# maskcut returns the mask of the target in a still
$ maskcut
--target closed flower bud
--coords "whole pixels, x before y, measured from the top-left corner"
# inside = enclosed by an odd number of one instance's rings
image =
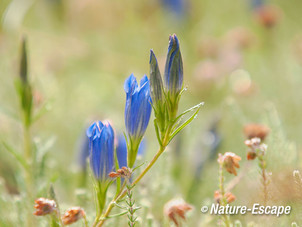
[[[236,168],[239,168],[239,162],[241,159],[241,157],[231,152],[227,152],[223,155],[219,154],[218,160],[217,160],[219,164],[220,164],[230,173],[235,175],[235,176],[237,175]]]
[[[256,152],[252,151],[249,151],[247,154],[247,160],[254,160],[257,156]]]
[[[72,224],[76,222],[80,219],[85,217],[86,216],[85,212],[82,208],[78,207],[74,207],[69,209],[68,209],[62,217],[62,222],[63,220],[64,225],[68,225]]]
[[[37,210],[34,213],[34,215],[38,216],[42,216],[50,214],[57,211],[57,206],[55,201],[54,200],[50,200],[45,198],[40,198],[35,200],[35,204],[34,208]]]
[[[22,43],[21,51],[20,68],[20,75],[19,73],[22,83],[28,83],[28,68],[27,57],[26,40],[27,39],[23,38]]]
[[[22,42],[21,52],[20,67],[19,75],[20,77],[20,82],[17,83],[21,104],[24,114],[24,118],[26,126],[29,126],[31,121],[32,110],[33,98],[33,94],[31,86],[28,80],[28,60],[27,56],[26,39],[23,39]]]
[[[177,105],[178,103],[178,96],[183,86],[183,65],[182,60],[179,43],[178,39],[175,34],[171,36],[170,37],[168,51],[165,68],[164,83],[165,87],[165,91],[168,97],[168,99],[172,104],[173,105]]]
[[[127,130],[129,148],[128,153],[128,167],[132,168],[135,162],[138,149],[140,143],[144,135],[148,125],[150,118],[152,108],[151,106],[150,87],[148,78],[145,76],[140,80],[140,87],[132,73],[129,78],[125,81],[124,88],[126,95],[125,118],[126,132]]]
[[[105,122],[97,121],[88,128],[86,133],[89,139],[90,164],[91,168],[96,179],[103,181],[108,179],[108,175],[114,168],[114,132],[109,122]]]
[[[150,67],[150,88],[153,104],[156,108],[157,106],[162,104],[164,100],[163,101],[164,96],[163,91],[163,84],[161,75],[159,69],[158,65],[157,60],[153,51],[152,49],[150,52],[150,63],[149,61]]]

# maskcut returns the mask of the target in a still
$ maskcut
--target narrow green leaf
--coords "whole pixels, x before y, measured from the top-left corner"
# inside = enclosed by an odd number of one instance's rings
[[[160,139],[159,129],[157,123],[157,119],[154,119],[154,125],[156,134],[158,141],[158,142],[160,145],[161,146],[162,146],[161,137]]]
[[[2,142],[3,146],[5,147],[8,152],[12,154],[15,159],[26,169],[30,168],[29,167],[26,161],[23,157],[22,155],[21,155],[17,152],[16,152],[14,148],[13,148],[9,145],[3,141]]]
[[[51,110],[52,106],[53,105],[49,102],[51,101],[44,103],[43,105],[33,117],[32,119],[32,123],[36,122],[38,120],[44,115]]]
[[[186,114],[198,108],[199,108],[204,105],[204,102],[202,102],[188,109],[175,118],[174,123],[179,120]]]
[[[199,107],[192,116],[188,119],[180,126],[170,135],[169,144],[171,140],[183,129],[190,123],[194,120],[198,113],[201,108],[201,104]]]
[[[122,216],[128,213],[128,211],[123,212],[118,214],[111,215],[106,218],[107,219],[118,217]]]

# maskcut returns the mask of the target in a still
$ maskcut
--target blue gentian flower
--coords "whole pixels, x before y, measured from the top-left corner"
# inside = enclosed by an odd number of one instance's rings
[[[127,167],[127,146],[125,138],[123,135],[119,135],[117,139],[116,152],[118,162],[119,166],[119,168],[126,167]]]
[[[140,86],[138,86],[136,79],[132,73],[126,80],[124,85],[124,89],[126,93],[125,119],[126,130],[128,137],[128,167],[132,168],[135,162],[136,157],[139,145],[146,130],[149,122],[152,108],[151,106],[150,87],[149,81],[146,75],[142,78],[140,82]]]
[[[89,156],[89,138],[85,135],[86,136],[82,139],[80,147],[80,151],[78,159],[78,162],[83,172],[86,172],[87,163],[87,159]]]
[[[109,178],[108,175],[110,172],[114,170],[114,132],[109,122],[105,122],[97,121],[88,128],[86,133],[89,139],[90,163],[91,168],[96,179],[101,180],[99,181],[104,181]]]
[[[184,15],[185,11],[185,0],[162,0],[163,3],[165,7],[176,15],[176,16],[181,17]]]
[[[265,4],[265,1],[263,0],[250,0],[251,8],[255,10],[256,9],[260,8],[261,7]]]
[[[164,82],[166,93],[169,95],[170,99],[176,99],[178,95],[182,89],[183,85],[183,66],[179,43],[178,39],[175,34],[169,37],[169,44],[167,57],[166,61],[164,78]]]

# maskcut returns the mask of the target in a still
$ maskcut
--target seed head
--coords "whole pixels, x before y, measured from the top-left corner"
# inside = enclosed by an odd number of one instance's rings
[[[64,225],[68,225],[72,224],[76,222],[80,219],[86,216],[85,212],[82,208],[78,207],[71,207],[73,208],[69,208],[62,217],[62,222],[63,220]]]
[[[34,208],[37,210],[34,213],[34,215],[38,216],[42,216],[50,214],[55,211],[56,211],[57,207],[56,202],[54,200],[50,200],[45,198],[40,198],[35,200],[35,204]]]
[[[235,175],[235,176],[237,175],[236,168],[240,168],[239,163],[239,162],[241,159],[241,157],[231,152],[226,152],[224,155],[220,154],[219,155],[218,160],[217,160],[219,164],[223,165],[224,168],[230,173]]]

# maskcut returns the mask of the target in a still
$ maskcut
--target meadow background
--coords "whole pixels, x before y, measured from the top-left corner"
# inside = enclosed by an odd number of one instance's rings
[[[293,176],[293,170],[301,168],[301,144],[302,126],[299,118],[302,114],[302,16],[302,2],[298,0],[277,0],[266,3],[277,7],[278,13],[274,26],[267,28],[257,19],[251,2],[242,0],[227,1],[187,0],[183,11],[174,12],[157,0],[144,1],[140,0],[111,1],[105,0],[0,0],[0,139],[12,145],[21,153],[23,142],[19,102],[14,83],[18,76],[21,40],[25,35],[28,42],[29,76],[35,92],[36,109],[44,105],[48,111],[33,125],[32,131],[35,147],[39,150],[43,165],[36,186],[37,196],[47,197],[49,186],[53,185],[62,210],[75,206],[83,206],[91,223],[94,217],[93,191],[89,176],[85,177],[79,161],[79,155],[87,127],[95,120],[110,119],[115,129],[120,132],[125,131],[124,120],[125,94],[123,88],[124,81],[132,72],[138,79],[149,72],[149,50],[153,48],[163,73],[169,35],[176,33],[179,39],[184,65],[184,83],[188,88],[179,104],[182,111],[202,101],[206,103],[195,120],[170,144],[168,149],[135,190],[136,203],[143,208],[138,211],[140,226],[169,226],[168,220],[163,213],[163,205],[171,199],[181,197],[196,208],[187,215],[186,226],[216,226],[218,217],[200,213],[201,205],[209,205],[214,201],[213,194],[218,188],[218,173],[217,154],[231,151],[242,157],[238,178],[239,182],[232,191],[237,198],[233,205],[250,205],[259,200],[261,190],[257,163],[246,161],[246,147],[244,143],[243,126],[248,123],[255,122],[267,125],[272,130],[266,141],[268,148],[268,169],[271,173],[271,205],[292,205],[292,215],[279,217],[233,216],[232,221],[241,220],[243,227],[252,222],[257,226],[289,226],[293,221],[302,224],[301,213],[301,191],[297,191]],[[0,226],[23,226],[27,207],[23,205],[22,178],[22,168],[2,144],[0,150]],[[152,115],[145,139],[145,153],[140,161],[150,160],[158,148],[152,120]],[[107,226],[125,226],[126,217],[107,221]],[[47,219],[36,217],[36,226],[47,226]],[[79,221],[73,226],[83,226]],[[227,181],[235,179],[227,175]]]

